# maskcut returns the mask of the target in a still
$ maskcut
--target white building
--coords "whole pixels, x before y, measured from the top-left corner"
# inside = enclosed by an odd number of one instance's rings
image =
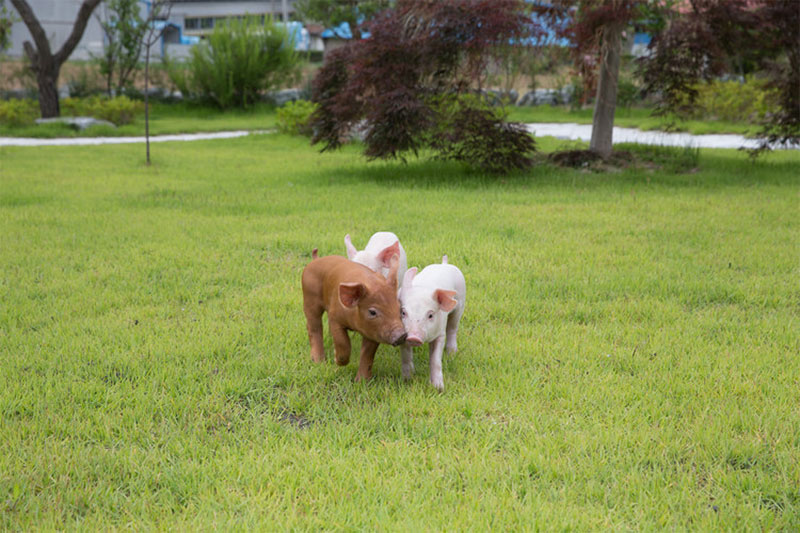
[[[214,25],[228,18],[249,15],[264,17],[272,17],[274,21],[293,20],[295,0],[172,0],[172,6],[168,19],[162,22],[167,26],[160,49],[153,52],[158,55],[164,51],[179,57],[186,54],[190,46],[212,30]],[[72,30],[82,0],[27,0],[47,35],[54,53],[62,46]],[[103,16],[106,6],[104,1],[96,8],[95,13],[90,19],[81,40],[69,59],[84,60],[102,53],[104,37],[98,18]],[[7,52],[10,57],[20,57],[24,55],[23,42],[33,40],[24,22],[16,21],[11,29],[11,45]],[[139,0],[143,18],[147,15],[152,4],[151,0]],[[16,14],[14,9],[7,3],[12,13]]]

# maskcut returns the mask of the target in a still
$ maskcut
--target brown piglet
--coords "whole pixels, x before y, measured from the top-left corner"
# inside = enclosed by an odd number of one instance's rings
[[[355,380],[370,379],[375,353],[380,343],[399,345],[405,341],[406,336],[400,314],[400,308],[397,296],[397,274],[399,262],[396,255],[392,257],[387,278],[362,265],[340,256],[328,256],[319,258],[313,253],[314,258],[305,268],[302,275],[303,303],[313,361],[322,363],[325,359],[323,340],[322,313],[327,312],[330,331],[334,342],[335,361],[339,365],[347,365],[350,359],[351,347],[348,331],[356,331],[362,335],[362,342],[359,367]]]

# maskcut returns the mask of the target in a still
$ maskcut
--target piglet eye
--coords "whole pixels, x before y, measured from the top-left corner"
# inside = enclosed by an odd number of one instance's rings
[[[433,319],[434,315],[434,313],[433,312],[429,312],[427,316],[428,319],[431,320]]]
[[[401,317],[404,318],[406,317],[406,312],[404,308],[401,308]]]
[[[369,316],[372,318],[376,317],[378,314],[377,310],[373,309],[375,308],[371,308],[369,309],[368,310]]]

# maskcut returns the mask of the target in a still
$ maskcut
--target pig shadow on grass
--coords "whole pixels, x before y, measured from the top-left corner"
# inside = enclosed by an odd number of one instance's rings
[[[787,185],[800,183],[796,170],[798,162],[784,154],[768,154],[757,161],[750,161],[742,154],[731,155],[730,151],[702,151],[696,164],[683,169],[674,169],[672,163],[673,152],[651,149],[643,155],[636,153],[636,163],[623,168],[604,169],[588,168],[564,168],[547,160],[547,154],[537,154],[534,166],[526,171],[516,171],[505,174],[491,174],[471,168],[461,163],[431,159],[409,159],[407,163],[400,161],[362,161],[357,164],[328,169],[318,176],[327,184],[372,183],[392,189],[418,188],[423,189],[473,189],[554,186],[587,189],[641,185],[654,185],[670,187],[706,188],[759,185]],[[653,164],[650,152],[655,152],[661,159]]]
[[[330,169],[322,174],[322,179],[331,184],[363,183],[367,182],[390,188],[406,189],[411,188],[426,188],[437,189],[446,188],[473,189],[497,186],[523,186],[530,183],[532,178],[537,177],[530,171],[522,172],[518,171],[503,175],[491,174],[473,169],[463,164],[436,160],[415,160],[404,163],[400,161],[365,161],[360,164]]]

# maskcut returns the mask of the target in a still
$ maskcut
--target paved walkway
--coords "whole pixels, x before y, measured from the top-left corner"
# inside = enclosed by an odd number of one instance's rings
[[[750,139],[740,135],[730,134],[717,134],[695,135],[684,133],[671,133],[660,131],[644,131],[632,128],[614,127],[613,136],[613,143],[632,143],[667,146],[686,146],[706,148],[756,148],[760,142],[756,139]],[[572,123],[536,123],[526,125],[528,130],[532,132],[537,136],[551,136],[562,139],[590,141],[592,126]]]
[[[68,138],[52,138],[48,139],[28,138],[0,137],[0,146],[57,146],[80,145],[121,144],[145,143],[145,136],[139,137],[90,137]],[[262,131],[229,131],[227,132],[182,134],[151,136],[150,142],[190,141],[216,139],[226,139],[246,136],[252,133],[266,133]]]
[[[710,148],[752,148],[758,146],[758,140],[748,139],[740,135],[725,134],[695,135],[684,133],[670,133],[658,131],[642,131],[637,129],[614,127],[613,143],[632,143]],[[98,137],[45,139],[0,137],[0,146],[49,146],[145,143],[145,137]],[[571,123],[533,123],[525,126],[537,136],[551,136],[561,139],[580,140],[589,141],[591,137],[591,126]],[[188,141],[235,138],[255,133],[268,133],[265,131],[232,131],[228,132],[185,134],[150,136],[150,142]]]

